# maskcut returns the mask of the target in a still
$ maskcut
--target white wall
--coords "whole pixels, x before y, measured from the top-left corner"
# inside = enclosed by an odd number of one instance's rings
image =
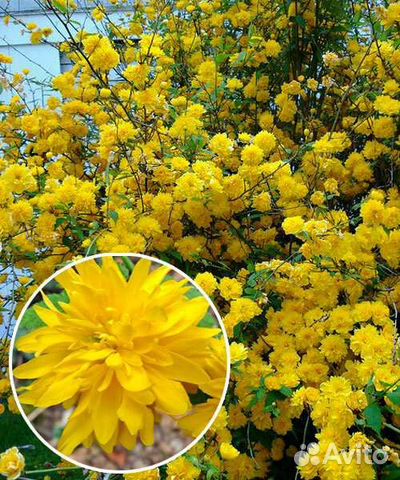
[[[50,94],[48,85],[50,85],[52,78],[60,74],[60,62],[59,53],[56,48],[50,45],[37,45],[23,44],[15,46],[0,46],[0,52],[13,57],[13,63],[7,67],[7,72],[12,75],[26,69],[30,70],[29,77],[30,81],[21,95],[28,104],[32,105],[44,105],[46,98]],[[17,93],[10,90],[4,90],[0,95],[0,101],[7,102],[11,97]]]
[[[61,66],[60,55],[56,47],[67,36],[65,26],[55,15],[50,13],[46,14],[40,11],[27,13],[18,11],[12,14],[17,20],[21,20],[24,24],[35,23],[41,28],[48,27],[53,28],[53,33],[48,39],[48,44],[32,45],[30,41],[30,33],[21,34],[23,27],[12,22],[7,26],[4,25],[0,10],[0,52],[13,57],[13,64],[7,66],[7,70],[11,75],[20,72],[24,69],[30,69],[29,78],[35,80],[30,85],[30,90],[26,90],[23,95],[25,101],[30,105],[43,105],[50,94],[48,86],[53,78],[61,73]],[[91,19],[90,11],[80,11],[73,14],[73,20],[83,25],[86,31],[93,32],[98,28]],[[15,92],[3,91],[0,95],[0,102],[7,102]],[[35,3],[35,0],[13,0],[16,10],[18,6],[17,2],[26,7]],[[117,23],[123,12],[114,12],[109,16]],[[8,11],[12,11],[12,1]]]

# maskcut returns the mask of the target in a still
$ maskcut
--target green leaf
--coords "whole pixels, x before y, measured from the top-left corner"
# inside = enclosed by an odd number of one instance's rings
[[[21,336],[28,332],[36,330],[38,328],[45,326],[45,325],[41,318],[37,314],[34,309],[34,306],[31,306],[25,313],[21,321],[21,324],[19,332],[19,336]],[[49,298],[56,307],[61,311],[60,303],[68,303],[69,301],[68,295],[64,292],[60,293],[56,293],[48,295]],[[44,302],[42,301],[35,304],[42,307],[47,308]]]
[[[376,391],[374,383],[374,378],[371,378],[368,383],[365,389],[365,393],[367,397],[368,401],[369,404],[373,403],[375,394],[376,394]]]
[[[307,24],[304,18],[300,15],[296,15],[294,19],[295,19],[295,21],[301,28],[305,28]]]
[[[266,393],[264,389],[259,389],[256,391],[255,398],[257,403],[259,403],[263,401]]]
[[[189,394],[190,400],[192,404],[192,405],[205,404],[211,397],[200,390],[199,390],[195,393]]]
[[[364,411],[364,415],[366,422],[367,426],[372,429],[380,435],[381,434],[382,426],[382,414],[381,410],[378,405],[379,404],[373,403],[367,407]]]
[[[202,466],[199,459],[196,456],[192,455],[186,455],[186,459],[196,467],[201,469]]]
[[[66,217],[60,217],[62,218],[57,218],[55,223],[55,227],[57,228],[63,224],[69,221],[68,220]]]
[[[135,267],[134,263],[131,260],[128,256],[121,256],[122,261],[127,269],[130,275],[132,273]]]
[[[211,480],[215,479],[220,478],[220,472],[218,468],[214,465],[209,464],[208,467],[206,475],[206,480]]]
[[[275,405],[266,405],[263,410],[265,414],[266,413],[271,413],[273,417],[278,417],[280,416],[280,412],[279,408]]]
[[[384,470],[382,475],[382,479],[385,480],[399,480],[399,467],[393,464],[384,467]]]
[[[239,65],[245,61],[247,55],[247,51],[242,51],[239,55],[236,62],[235,61],[235,65]]]
[[[63,5],[62,3],[57,0],[53,0],[53,6],[62,13],[65,14],[69,11],[68,10],[67,6]]]
[[[79,240],[83,241],[86,237],[84,233],[80,227],[75,227],[77,228],[73,228],[72,231],[79,239]]]
[[[260,45],[263,39],[261,36],[254,36],[249,38],[249,44],[251,47],[255,47]]]
[[[57,309],[61,311],[62,309],[60,305],[58,304],[63,303],[69,303],[69,298],[66,292],[64,291],[62,291],[64,292],[51,294],[48,296]],[[45,306],[44,302],[40,305]]]
[[[44,323],[36,313],[33,308],[29,308],[25,313],[21,322],[20,331],[19,330],[19,335],[24,335],[26,331],[27,332],[35,330],[45,325]]]
[[[96,242],[92,242],[92,243],[89,247],[86,252],[86,256],[88,256],[93,255],[97,253],[97,247]]]
[[[360,419],[356,418],[355,421],[355,425],[359,426],[360,427],[365,427],[365,421],[364,419]]]
[[[187,292],[185,296],[190,299],[196,298],[200,296],[202,296],[201,295],[200,291],[193,287]],[[171,275],[169,279],[173,279],[173,277]]]
[[[127,280],[128,280],[130,275],[129,271],[125,265],[119,263],[117,264],[119,269],[125,278]]]
[[[248,36],[250,37],[256,34],[256,28],[254,24],[250,24],[248,30]]]
[[[291,388],[284,386],[282,388],[281,386],[280,392],[286,397],[291,397],[293,394],[293,390]]]
[[[400,406],[400,388],[399,388],[393,392],[389,393],[386,395],[389,400],[395,404],[395,405]]]
[[[215,61],[217,65],[219,65],[223,63],[229,58],[229,54],[224,53],[220,53],[215,57]]]
[[[200,321],[199,326],[203,328],[212,328],[217,327],[217,322],[215,318],[209,313],[207,313],[204,318]]]
[[[109,217],[115,222],[117,222],[117,221],[119,217],[118,212],[114,211],[110,211],[109,213]]]
[[[247,264],[247,269],[248,269],[250,273],[254,273],[255,271],[255,266],[254,262],[250,261]]]
[[[92,234],[98,231],[100,227],[100,225],[97,221],[93,221],[95,222],[92,222],[92,226],[89,231],[90,234]]]

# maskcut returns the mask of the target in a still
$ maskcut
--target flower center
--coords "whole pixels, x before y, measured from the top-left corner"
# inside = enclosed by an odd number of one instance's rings
[[[94,336],[94,338],[95,342],[103,344],[110,347],[111,348],[116,348],[119,344],[119,343],[116,337],[107,333],[101,332],[96,332]]]

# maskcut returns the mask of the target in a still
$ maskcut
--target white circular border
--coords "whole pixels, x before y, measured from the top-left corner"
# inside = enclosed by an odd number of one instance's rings
[[[210,428],[215,421],[223,406],[228,388],[230,377],[230,346],[226,330],[219,312],[210,298],[201,287],[196,284],[193,279],[173,265],[157,258],[142,254],[136,253],[101,253],[82,258],[71,262],[53,274],[39,285],[25,304],[20,313],[16,322],[10,344],[9,363],[9,375],[12,392],[18,408],[21,414],[28,426],[39,440],[48,448],[63,459],[84,469],[95,471],[108,474],[119,474],[138,473],[152,470],[167,464],[173,461],[185,453],[197,444]],[[84,262],[102,257],[130,257],[143,258],[162,265],[167,266],[187,280],[199,291],[209,304],[217,319],[224,337],[227,363],[225,384],[220,401],[211,419],[201,433],[195,439],[179,452],[163,461],[150,466],[129,470],[111,470],[103,469],[84,464],[79,462],[74,459],[63,454],[45,440],[34,427],[25,413],[19,401],[15,385],[13,371],[13,354],[16,336],[21,321],[32,301],[50,281],[56,278],[59,274]]]

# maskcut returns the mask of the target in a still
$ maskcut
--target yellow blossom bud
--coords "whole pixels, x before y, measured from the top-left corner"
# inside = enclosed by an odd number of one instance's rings
[[[231,460],[239,456],[240,452],[234,447],[231,444],[224,442],[220,444],[220,453],[221,457],[225,460]]]

